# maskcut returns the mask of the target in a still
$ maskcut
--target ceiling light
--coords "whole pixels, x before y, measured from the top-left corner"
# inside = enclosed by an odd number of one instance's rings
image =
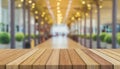
[[[21,0],[22,3],[24,0]]]
[[[72,16],[71,20],[75,20],[74,16],[73,18]]]
[[[32,9],[36,8],[34,7],[36,6],[32,6]]]
[[[62,1],[60,0],[59,0],[57,1]]]
[[[61,7],[57,7],[57,10],[61,9],[59,8]]]
[[[60,2],[57,2],[57,6],[61,5],[60,4]]]
[[[27,2],[31,4],[32,2],[32,0],[30,0]]]
[[[88,16],[88,13],[84,14],[87,16]]]
[[[42,20],[41,22],[42,26],[44,23]]]
[[[100,4],[99,8],[103,8],[102,4],[101,6]]]
[[[62,11],[58,10],[56,11],[59,13]]]
[[[81,13],[77,12],[77,16],[80,16],[80,14]]]
[[[38,11],[35,11],[35,14],[38,14]]]
[[[18,7],[21,7],[23,5],[19,4],[18,3]]]
[[[37,16],[34,18],[38,19],[40,17]]]
[[[32,3],[33,6],[35,6],[35,3]]]
[[[91,5],[89,4],[86,5],[89,7],[91,7]]]
[[[85,4],[87,2],[83,1],[82,0],[82,4]]]

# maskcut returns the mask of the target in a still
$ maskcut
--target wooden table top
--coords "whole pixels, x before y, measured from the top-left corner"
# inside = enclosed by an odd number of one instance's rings
[[[78,43],[77,43],[74,41],[68,38],[64,38],[60,37],[60,38],[59,38],[56,37],[52,38],[48,40],[45,42],[44,42],[36,47],[40,48],[53,49],[72,49],[79,48],[83,49],[86,48],[82,46]]]
[[[120,69],[120,49],[90,49],[82,47],[75,42],[69,39],[68,38],[69,42],[67,43],[73,43],[70,47],[69,45],[67,50],[67,48],[54,48],[50,46],[49,45],[47,49],[46,42],[47,43],[49,43],[51,39],[47,41],[39,46],[32,49],[8,49],[0,50],[0,69]],[[46,46],[46,47],[39,47],[43,45]],[[76,45],[79,46],[77,49]],[[75,48],[73,47],[72,46],[72,45],[76,47]]]

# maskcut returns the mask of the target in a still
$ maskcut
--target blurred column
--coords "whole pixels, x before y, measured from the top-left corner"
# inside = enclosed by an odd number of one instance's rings
[[[92,48],[92,40],[93,28],[93,17],[92,13],[93,9],[92,4],[91,4],[90,17],[90,48]]]
[[[35,44],[34,45],[36,46],[36,26],[37,20],[35,16],[34,18],[34,37],[35,35],[34,42]]]
[[[30,18],[31,20],[30,13],[30,7],[28,5],[28,40],[30,43],[31,39],[31,21]]]
[[[40,34],[40,27],[41,17],[39,15],[38,24],[38,41],[39,45],[41,41]]]
[[[100,36],[99,38],[100,34],[100,11],[99,4],[97,4],[97,48],[101,48],[100,43]]]
[[[84,15],[84,46],[86,46],[86,12]]]
[[[23,31],[25,37],[26,36],[26,16],[25,18],[26,14],[26,10],[25,12],[26,7],[25,3],[26,5],[26,0],[23,1],[23,7],[22,5],[23,11]],[[25,48],[25,39],[27,38],[24,37],[23,44],[23,48]]]
[[[80,35],[82,35],[82,19],[80,19]],[[80,38],[80,42],[82,45],[82,38]]]
[[[15,17],[15,0],[9,0],[10,5],[9,3],[10,7],[10,28],[11,40],[11,44],[10,46],[13,50],[15,47],[15,19],[14,21]]]
[[[117,5],[118,0],[112,0],[113,2],[113,7],[112,20],[113,21],[112,24],[112,46],[113,48],[117,48],[116,41],[116,37],[117,29],[116,31],[117,25],[117,7],[118,3]]]
[[[2,21],[2,0],[0,0],[0,24]]]

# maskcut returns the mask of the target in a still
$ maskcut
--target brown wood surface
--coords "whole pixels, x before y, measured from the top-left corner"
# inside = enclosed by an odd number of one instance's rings
[[[59,69],[59,56],[60,50],[59,49],[55,49],[55,51],[54,49],[49,59],[48,60],[47,64],[46,65],[46,69]]]
[[[72,64],[68,53],[67,50],[63,49],[64,50],[60,50],[60,57],[59,61],[60,59],[60,65],[59,63],[60,69],[72,69]]]
[[[82,50],[89,56],[93,59],[98,63],[100,64],[101,69],[112,69],[112,64],[104,59],[98,55],[97,55],[91,51],[86,49]]]
[[[79,57],[79,56],[76,52],[75,50],[71,49],[67,51],[69,52],[69,54],[73,67],[73,69],[86,69],[84,61],[80,58],[82,57]]]
[[[2,55],[5,57],[0,61],[0,69],[5,69],[5,65],[9,63],[10,62],[14,61],[15,60],[19,57],[23,55],[29,51],[30,50],[13,50],[13,51],[6,55]],[[7,56],[8,55],[10,56]]]
[[[120,49],[89,49],[84,47],[77,43],[72,40],[68,39],[68,48],[62,49],[56,49],[52,47],[51,39],[43,43],[32,49],[0,49],[0,69],[120,69]]]
[[[40,59],[37,59],[35,63],[33,65],[33,69],[45,69],[46,64],[49,58],[52,53],[53,50],[49,49],[48,49],[43,53],[45,54],[43,54],[38,58]]]
[[[87,69],[99,69],[100,67],[100,65],[94,60],[89,56],[83,52],[83,51],[79,49],[75,49],[76,51],[85,63],[86,63]]]

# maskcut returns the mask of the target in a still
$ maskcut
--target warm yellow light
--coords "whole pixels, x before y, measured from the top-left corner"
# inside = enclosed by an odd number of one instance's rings
[[[80,20],[80,18],[77,19]]]
[[[41,16],[44,17],[46,13],[44,11]]]
[[[32,6],[35,6],[35,3],[32,3]]]
[[[18,3],[18,7],[21,7],[23,5],[19,4]]]
[[[95,10],[95,13],[97,13],[97,10]]]
[[[44,12],[41,14],[45,15],[47,13]]]
[[[60,0],[59,0],[57,1],[62,1]]]
[[[85,4],[87,2],[83,1],[82,0],[82,4]]]
[[[60,4],[60,2],[57,2],[57,6],[61,5]]]
[[[74,16],[73,18],[72,16],[72,20],[75,20]]]
[[[103,8],[102,4],[101,6],[100,4],[99,8]]]
[[[32,5],[32,9],[34,9],[36,7]]]
[[[35,14],[38,14],[38,11],[35,11]]]
[[[21,0],[22,3],[24,0]]]
[[[86,5],[89,7],[91,7],[91,5],[89,4]]]
[[[30,0],[27,2],[31,4],[32,2],[32,0]]]
[[[56,11],[59,13],[62,11],[58,10]]]
[[[45,22],[41,21],[41,25],[45,24],[43,23]]]
[[[84,15],[88,16],[90,14],[87,13]]]
[[[38,19],[40,17],[37,16],[34,18]]]
[[[57,10],[60,10],[60,7],[57,7]]]
[[[77,16],[80,16],[80,14],[81,13],[77,12]]]

